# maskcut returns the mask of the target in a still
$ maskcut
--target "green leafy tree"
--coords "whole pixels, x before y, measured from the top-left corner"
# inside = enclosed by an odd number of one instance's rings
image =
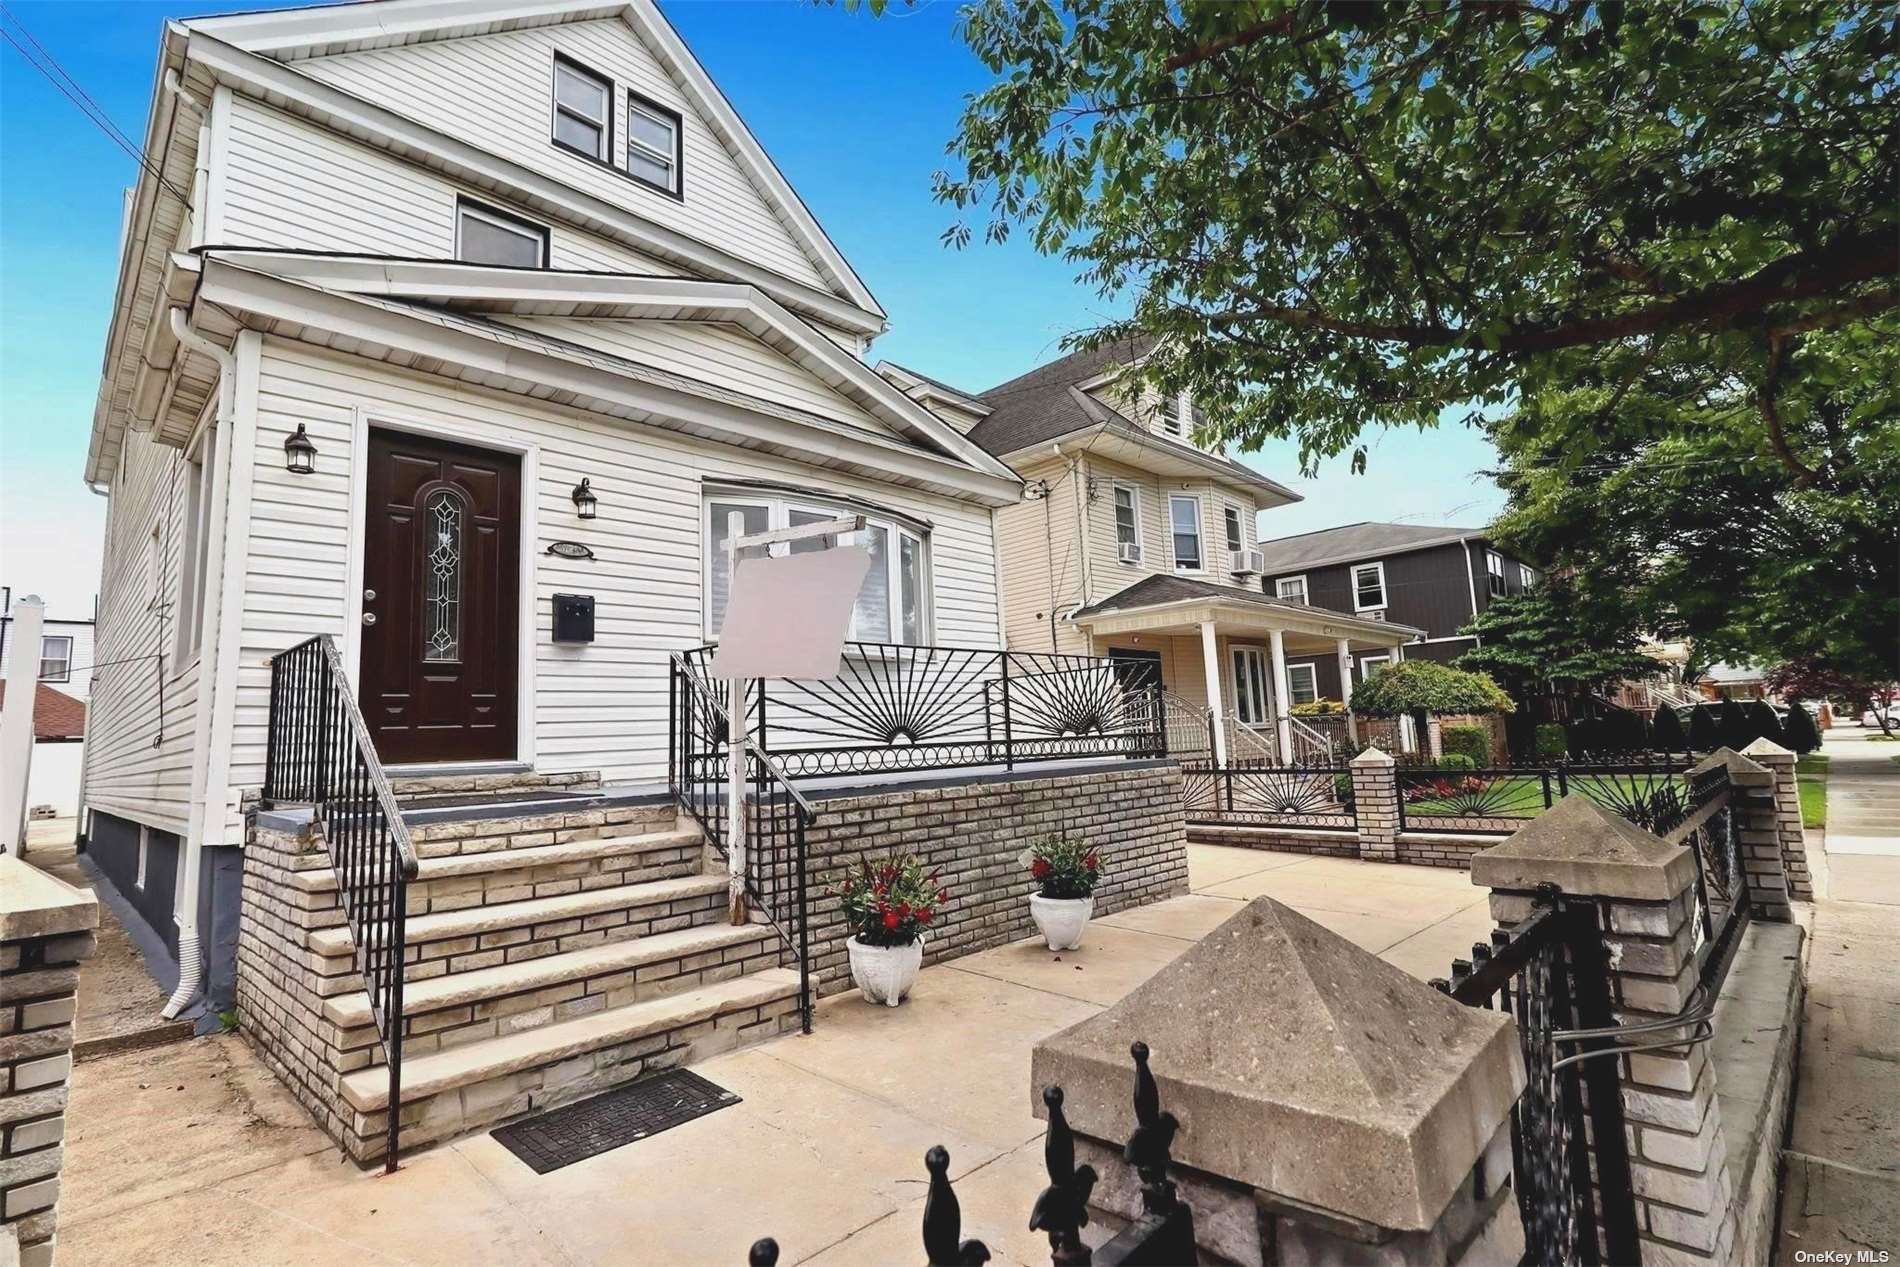
[[[1874,710],[1881,719],[1883,732],[1892,733],[1891,709],[1894,702],[1900,698],[1900,681],[1873,681],[1840,673],[1810,660],[1795,660],[1778,665],[1765,675],[1764,682],[1768,689],[1792,703],[1804,700],[1845,702],[1857,713]]]
[[[1415,714],[1444,715],[1512,713],[1517,705],[1487,674],[1473,673],[1431,661],[1409,660],[1378,669],[1353,691],[1352,710],[1361,717],[1388,718]]]
[[[1676,367],[1690,391],[1727,392],[1738,382],[1754,420],[1746,441],[1800,488],[1838,489],[1841,475],[1792,443],[1780,403],[1802,340],[1818,331],[1859,329],[1900,303],[1900,276],[1895,11],[1885,0],[1713,4],[1689,0],[1461,0],[1415,5],[1282,0],[977,0],[962,12],[961,34],[996,80],[969,99],[936,193],[965,215],[946,235],[958,244],[1023,228],[1040,251],[1062,255],[1129,315],[1079,339],[1096,344],[1137,332],[1165,337],[1139,373],[1162,391],[1190,390],[1223,439],[1297,436],[1305,464],[1347,450],[1363,465],[1366,428],[1422,426],[1571,386],[1581,363],[1606,363],[1621,385],[1655,362]]]
[[[1492,674],[1497,680],[1519,687],[1519,695],[1538,689],[1569,693],[1592,689],[1620,679],[1645,676],[1656,672],[1657,662],[1642,653],[1636,625],[1628,611],[1591,607],[1569,577],[1559,574],[1529,590],[1495,600],[1458,632],[1481,639],[1477,646],[1457,658],[1455,667]]]

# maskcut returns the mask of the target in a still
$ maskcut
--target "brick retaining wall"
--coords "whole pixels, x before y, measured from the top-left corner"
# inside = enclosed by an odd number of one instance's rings
[[[952,959],[1028,937],[1034,932],[1027,900],[1033,885],[1018,859],[1035,839],[1055,831],[1081,836],[1099,849],[1105,868],[1095,895],[1097,916],[1184,894],[1189,886],[1180,769],[1171,764],[1053,776],[1024,774],[1014,779],[826,798],[818,803],[818,818],[809,831],[812,969],[815,990],[822,995],[850,988],[844,925],[835,887],[860,855],[902,848],[919,855],[928,869],[938,870],[950,895],[925,946],[926,964]]]
[[[1247,848],[1269,851],[1351,858],[1358,858],[1360,850],[1357,834],[1349,831],[1326,832],[1264,826],[1247,826],[1197,822],[1190,822],[1187,829],[1189,840],[1194,843]]]

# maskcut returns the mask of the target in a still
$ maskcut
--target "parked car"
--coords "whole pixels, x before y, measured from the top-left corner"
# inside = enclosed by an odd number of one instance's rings
[[[1892,726],[1896,720],[1892,710],[1884,710],[1868,709],[1862,714],[1861,721],[1862,728],[1875,729],[1882,729],[1882,716],[1885,716],[1887,725]]]

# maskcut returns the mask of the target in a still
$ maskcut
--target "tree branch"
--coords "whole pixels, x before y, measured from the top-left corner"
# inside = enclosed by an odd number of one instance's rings
[[[1763,384],[1757,396],[1758,407],[1767,426],[1770,445],[1777,459],[1794,475],[1797,486],[1812,488],[1818,482],[1818,473],[1800,461],[1789,444],[1777,405],[1780,375],[1785,361],[1787,341],[1779,337],[1770,337],[1767,369]]]
[[[1269,37],[1283,34],[1292,29],[1298,16],[1298,10],[1291,10],[1274,19],[1222,35],[1169,58],[1162,66],[1163,73],[1171,74],[1210,59],[1232,49],[1247,46]]]

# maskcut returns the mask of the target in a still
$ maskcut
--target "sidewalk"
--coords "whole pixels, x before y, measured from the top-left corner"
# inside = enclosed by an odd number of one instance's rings
[[[872,1267],[920,1261],[925,1150],[940,1142],[948,1148],[967,1235],[985,1240],[997,1265],[1047,1263],[1047,1241],[1026,1226],[1044,1175],[1041,1124],[1032,1116],[1028,1061],[1035,1042],[1112,1004],[1256,896],[1269,894],[1418,977],[1438,976],[1491,930],[1486,893],[1461,872],[1194,845],[1190,895],[1092,922],[1082,952],[1056,954],[1026,940],[925,970],[907,1004],[894,1010],[864,1004],[854,993],[824,1001],[813,1036],[791,1036],[699,1063],[694,1071],[741,1096],[743,1103],[545,1175],[537,1175],[484,1132],[418,1153],[390,1178],[349,1166],[236,1035],[106,1057],[74,1071],[60,1237],[60,1267],[112,1264],[272,1267],[311,1263],[742,1264],[755,1237],[776,1236],[787,1263]]]
[[[1857,730],[1838,728],[1827,736],[1829,813],[1824,849],[1808,842],[1816,884],[1800,1070],[1785,1163],[1777,1263],[1794,1264],[1798,1254],[1869,1251],[1900,1252],[1900,971],[1900,785],[1899,744],[1866,743]]]

